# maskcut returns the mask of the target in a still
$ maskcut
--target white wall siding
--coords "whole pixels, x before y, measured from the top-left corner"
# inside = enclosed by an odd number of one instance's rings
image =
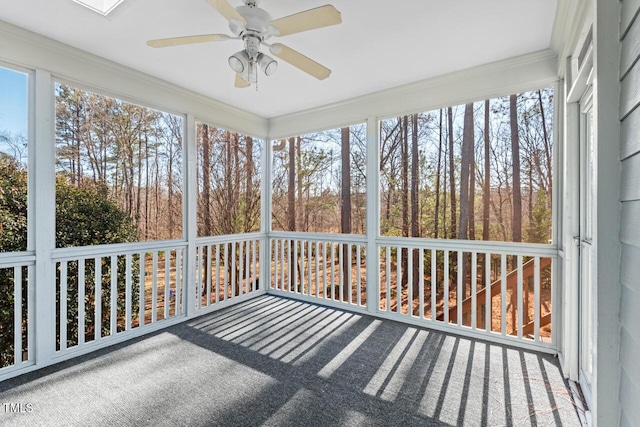
[[[622,204],[620,233],[621,249],[620,279],[621,285],[620,320],[621,325],[620,346],[620,364],[621,368],[620,389],[620,398],[621,410],[620,425],[640,425],[640,368],[638,361],[640,355],[640,330],[637,326],[640,322],[640,108],[636,108],[640,102],[640,31],[640,20],[637,16],[640,5],[640,0],[624,0],[622,5],[621,28],[621,59],[620,66],[621,86],[620,115],[622,119],[621,128],[620,156],[622,163],[620,197]]]
[[[625,159],[635,154],[640,153],[640,108],[636,108],[629,114],[625,117],[621,125],[621,142],[620,151],[621,159]]]

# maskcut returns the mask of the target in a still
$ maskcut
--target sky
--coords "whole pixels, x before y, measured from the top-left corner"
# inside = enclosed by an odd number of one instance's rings
[[[0,67],[0,129],[3,133],[8,131],[13,136],[21,135],[27,137],[27,128],[28,108],[27,104],[28,98],[28,78],[27,74],[17,72]]]

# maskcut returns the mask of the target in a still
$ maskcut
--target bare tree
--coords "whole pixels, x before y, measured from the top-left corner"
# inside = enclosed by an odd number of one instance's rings
[[[451,229],[450,234],[451,238],[455,238],[457,233],[456,218],[457,213],[456,194],[455,168],[454,163],[454,146],[453,123],[453,117],[452,108],[448,107],[447,111],[448,121],[449,152],[449,166],[450,188],[451,212],[450,211],[451,219],[451,223],[450,225]]]
[[[520,164],[520,150],[517,114],[517,95],[510,95],[510,119],[511,141],[512,157],[513,161],[512,165],[513,173],[513,199],[512,222],[512,241],[519,242],[522,240],[522,204],[521,187]]]
[[[490,200],[491,196],[490,192],[491,190],[490,180],[491,172],[490,149],[490,138],[489,134],[490,116],[490,101],[485,99],[484,108],[484,174],[483,197],[483,215],[482,219],[483,233],[483,240],[489,240],[490,224]]]
[[[440,200],[441,172],[441,166],[443,143],[443,111],[441,108],[439,111],[439,139],[437,155],[436,182],[435,202],[434,223],[434,238],[438,239],[439,233],[439,222]]]
[[[458,234],[458,239],[467,239],[469,228],[469,212],[470,208],[469,197],[470,193],[469,189],[470,175],[470,170],[473,154],[474,138],[473,129],[474,131],[473,118],[473,103],[465,105],[464,126],[462,148],[460,184],[460,220]]]

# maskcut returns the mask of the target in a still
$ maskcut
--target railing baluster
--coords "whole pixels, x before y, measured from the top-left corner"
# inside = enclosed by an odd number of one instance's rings
[[[291,240],[287,240],[287,255],[289,258],[287,262],[287,271],[288,269],[287,278],[287,291],[291,292],[293,291],[292,286],[294,286],[295,277],[294,276],[295,272],[295,268],[293,266],[294,259],[293,246]]]
[[[246,250],[245,251],[245,293],[251,293],[250,279],[251,281],[251,272],[250,255],[251,251],[252,241],[248,240],[244,242]]]
[[[323,245],[323,288],[324,297],[326,300],[329,296],[327,290],[327,286],[328,282],[327,277],[328,272],[327,267],[328,254],[327,253],[327,247],[328,243],[324,242],[323,242],[322,247]]]
[[[126,285],[125,294],[125,330],[128,331],[131,329],[132,311],[132,297],[131,293],[132,283],[132,275],[131,254],[126,254],[125,260],[126,266],[126,277],[125,281]]]
[[[231,293],[232,297],[238,296],[238,292],[237,279],[238,279],[236,269],[236,242],[230,243],[231,247]]]
[[[251,270],[253,273],[251,276],[251,291],[255,291],[256,290],[256,286],[257,270],[258,269],[256,261],[256,254],[258,251],[258,241],[256,240],[251,241],[253,248],[253,252],[251,252]]]
[[[283,238],[281,241],[280,268],[281,267],[280,271],[281,289],[283,291],[285,291],[286,290],[285,285],[285,262],[286,258],[285,253],[285,241]]]
[[[215,303],[218,303],[220,299],[219,293],[220,291],[220,244],[216,244],[216,267],[215,288],[215,300],[214,298]]]
[[[271,288],[277,289],[278,287],[278,281],[279,277],[278,274],[279,270],[278,251],[279,244],[277,239],[273,239],[272,241],[273,253],[273,279],[272,283]]]
[[[386,295],[386,302],[385,311],[391,312],[390,302],[391,300],[391,287],[390,289],[391,281],[390,277],[391,273],[391,247],[386,245],[385,250],[385,265]]]
[[[203,266],[204,262],[203,257],[203,246],[198,246],[197,250],[196,261],[196,309],[201,309],[203,306],[202,302],[203,278],[204,275],[206,282],[206,271],[209,267],[204,267],[205,271],[203,273]]]
[[[157,321],[157,303],[158,293],[157,295],[158,289],[158,251],[154,250],[152,254],[152,315],[151,322],[153,323]]]
[[[172,250],[166,250],[164,253],[164,299],[164,319],[169,319],[170,297],[170,276],[171,272],[170,261]]]
[[[507,276],[506,270],[507,268],[507,261],[506,254],[503,253],[501,256],[501,310],[501,333],[504,337],[507,332],[506,306],[507,296],[507,282],[506,284]]]
[[[316,240],[316,253],[315,257],[316,269],[316,291],[315,295],[316,297],[320,297],[320,242]]]
[[[228,273],[229,267],[228,269],[229,249],[229,244],[225,243],[224,246],[224,257],[223,286],[223,300],[227,300],[227,294],[229,277]]]
[[[344,246],[341,242],[338,245],[338,268],[339,266],[338,275],[338,283],[339,295],[338,300],[344,303],[344,270],[345,261],[344,258]]]
[[[361,275],[361,247],[359,243],[356,247],[356,273],[357,295],[357,305],[360,306],[362,305],[361,292],[362,288]]]
[[[463,325],[462,313],[463,314],[462,306],[463,296],[466,297],[465,286],[464,280],[466,279],[465,275],[464,260],[464,253],[461,249],[457,253],[457,264],[456,268],[457,274],[457,290],[456,294],[457,304],[457,318],[456,322],[459,327]]]
[[[140,270],[139,274],[140,276],[139,291],[139,326],[143,326],[145,322],[145,293],[146,284],[145,259],[146,253],[140,251],[139,256],[139,266]]]
[[[14,365],[22,364],[22,288],[22,266],[17,266],[13,268],[14,272],[14,350]]]
[[[396,308],[396,312],[401,315],[401,310],[402,280],[402,248],[398,246],[396,248]]]
[[[334,243],[330,243],[331,258],[330,259],[330,298],[335,301],[335,247]]]
[[[182,274],[182,249],[176,248],[176,270],[175,283],[176,289],[175,293],[174,314],[176,316],[182,314],[181,307],[182,309],[182,301],[181,294],[183,281]]]
[[[419,279],[418,283],[419,285],[419,315],[420,319],[424,319],[424,249],[420,248],[418,253],[419,261],[419,265],[418,269]]]
[[[300,283],[298,289],[299,293],[305,295],[305,254],[304,241],[300,240],[296,242],[296,248],[300,247],[299,248],[299,254],[296,258],[296,268],[298,271],[299,277],[299,281]],[[298,258],[300,264],[299,271],[298,268]]]
[[[540,278],[540,257],[536,256],[534,262],[534,340],[539,343],[540,339],[540,314],[541,316],[540,307]]]
[[[449,250],[445,249],[444,252],[444,267],[443,300],[443,315],[444,323],[447,324],[449,323],[449,290],[450,286],[449,279]]]
[[[65,350],[67,347],[67,324],[68,320],[67,305],[67,261],[60,261],[60,326],[60,350]]]
[[[27,343],[28,347],[27,352],[27,357],[29,361],[34,360],[35,338],[33,321],[34,317],[35,288],[32,284],[32,278],[35,278],[34,274],[35,266],[30,264],[27,268],[27,284],[28,288],[27,293],[28,293],[27,302]]]
[[[118,270],[117,259],[117,255],[111,255],[111,276],[110,299],[110,335],[114,337],[117,332],[117,299],[118,295],[117,290],[117,276]]]
[[[437,249],[431,249],[431,270],[430,274],[431,280],[431,285],[430,289],[431,295],[431,320],[436,321],[437,293],[438,289],[437,274]]]
[[[244,242],[241,241],[237,243],[239,248],[238,253],[238,273],[237,282],[233,283],[237,283],[238,295],[243,295],[243,285],[244,251]],[[234,245],[235,247],[235,242]],[[234,259],[235,261],[235,256]],[[234,270],[235,272],[235,267]]]
[[[406,248],[407,254],[407,313],[410,318],[413,314],[412,306],[413,304],[413,248]]]
[[[493,315],[492,304],[491,276],[491,252],[485,252],[485,330],[490,333],[492,329],[492,319]]]
[[[523,323],[524,321],[523,312],[523,260],[522,255],[518,255],[517,258],[517,334],[518,338],[522,338],[523,334]]]
[[[474,331],[477,327],[477,252],[473,251],[471,254],[472,257],[471,262],[471,270],[470,274],[471,280],[471,326]]]
[[[205,306],[211,306],[211,298],[212,278],[213,274],[212,273],[212,253],[213,245],[206,245],[207,253],[206,260],[202,260],[203,263],[206,262],[205,276],[206,284],[206,302]],[[205,289],[200,289],[198,296],[198,298],[201,302],[202,298],[202,294]]]
[[[313,254],[312,249],[313,243],[310,239],[307,242],[307,260],[306,264],[308,272],[307,281],[307,295],[312,296],[312,276]]]
[[[94,285],[95,289],[94,304],[95,311],[94,328],[94,340],[100,339],[102,335],[102,257],[96,257],[95,260]]]
[[[78,261],[78,308],[77,312],[78,314],[77,318],[78,328],[78,345],[84,344],[85,340],[85,259],[81,257]]]

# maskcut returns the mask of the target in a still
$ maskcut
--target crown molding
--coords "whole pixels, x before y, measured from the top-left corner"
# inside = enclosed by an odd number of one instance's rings
[[[79,85],[85,88],[166,111],[184,114],[192,114],[199,119],[224,128],[262,138],[267,135],[268,121],[264,118],[175,85],[136,70],[56,41],[0,20],[0,60],[25,69],[41,69],[49,71],[55,79]]]
[[[557,56],[551,49],[540,51],[451,73],[350,99],[345,101],[270,119],[269,124],[269,138],[275,139],[364,122],[368,117],[382,118],[436,109],[541,88],[553,84],[558,80],[557,69]]]
[[[591,17],[592,2],[583,0],[558,0],[551,40],[551,48],[556,54],[559,59],[557,72],[559,77],[564,78],[567,71],[565,59],[573,54],[579,39],[584,36],[585,26]]]

